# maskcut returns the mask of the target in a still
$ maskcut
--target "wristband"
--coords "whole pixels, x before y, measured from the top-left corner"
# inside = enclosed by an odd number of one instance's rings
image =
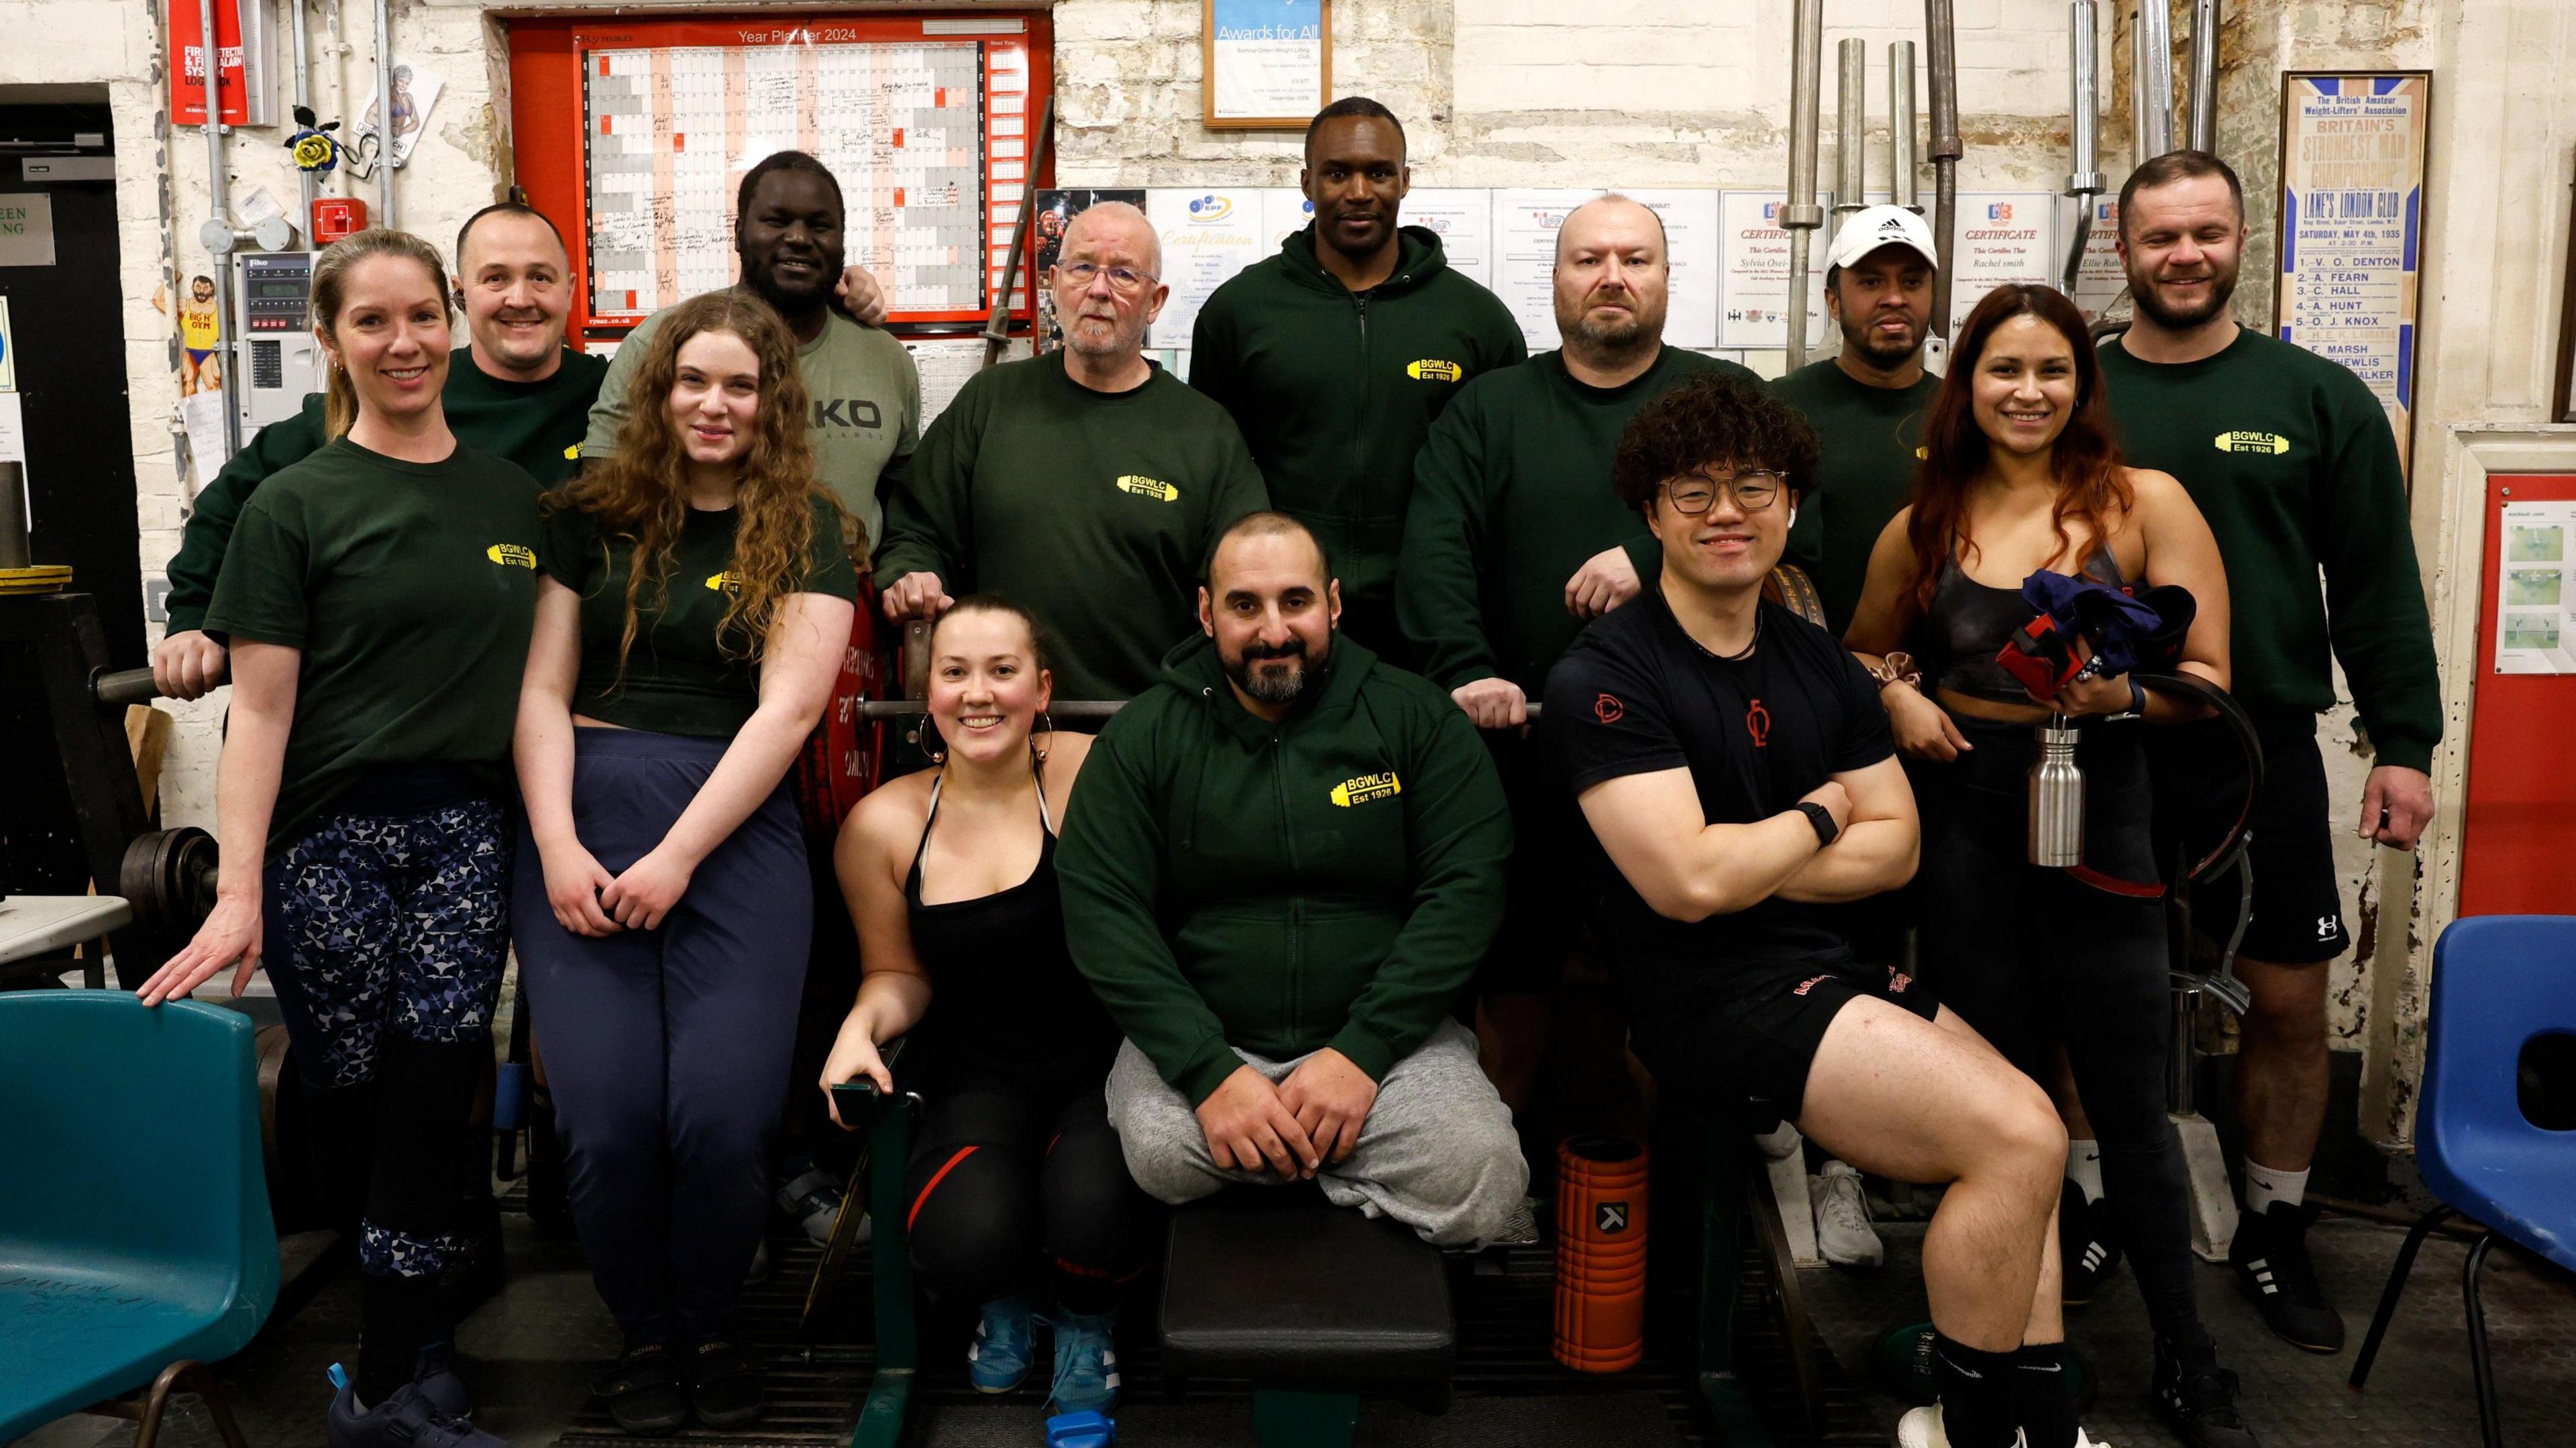
[[[1816,832],[1820,850],[1831,845],[1839,835],[1840,831],[1827,807],[1812,801],[1801,801],[1795,808],[1806,817]]]

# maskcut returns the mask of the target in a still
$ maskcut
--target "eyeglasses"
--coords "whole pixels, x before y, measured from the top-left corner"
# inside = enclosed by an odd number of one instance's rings
[[[1787,474],[1771,470],[1748,470],[1726,478],[1692,477],[1666,482],[1665,492],[1676,511],[1685,516],[1703,516],[1712,509],[1721,490],[1731,493],[1738,508],[1747,513],[1762,511],[1770,507],[1787,487]]]
[[[1105,274],[1116,291],[1132,292],[1152,284],[1156,278],[1139,270],[1123,266],[1103,267],[1088,261],[1060,263],[1055,270],[1059,278],[1079,288],[1088,288],[1095,279]]]

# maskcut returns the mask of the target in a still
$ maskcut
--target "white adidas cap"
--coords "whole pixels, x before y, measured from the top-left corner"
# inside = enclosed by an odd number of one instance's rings
[[[1864,208],[1851,216],[1835,236],[1826,257],[1829,266],[1849,267],[1880,247],[1906,246],[1921,255],[1928,265],[1939,266],[1938,247],[1930,227],[1921,216],[1903,206],[1877,205]]]

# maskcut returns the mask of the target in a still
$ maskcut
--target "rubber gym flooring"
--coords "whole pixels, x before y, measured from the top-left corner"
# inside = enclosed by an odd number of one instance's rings
[[[617,1341],[572,1244],[538,1239],[522,1214],[507,1214],[511,1283],[466,1324],[459,1342],[488,1427],[522,1448],[589,1448],[658,1442],[706,1448],[841,1445],[870,1368],[864,1271],[852,1271],[809,1344],[795,1341],[795,1321],[815,1252],[799,1239],[777,1241],[778,1271],[748,1296],[744,1334],[771,1353],[772,1413],[755,1433],[627,1440],[587,1403],[586,1381]],[[1433,1419],[1388,1402],[1365,1409],[1361,1441],[1396,1448],[1427,1445],[1699,1444],[1710,1440],[1685,1375],[1661,1346],[1632,1373],[1596,1378],[1567,1372],[1546,1356],[1549,1254],[1534,1247],[1457,1266],[1463,1356],[1451,1412]],[[2245,1411],[2270,1445],[2447,1445],[2478,1441],[2458,1286],[2463,1244],[2438,1236],[2427,1245],[2366,1397],[2342,1386],[2352,1355],[2311,1356],[2272,1340],[2217,1266],[2201,1268],[2204,1313],[2245,1382]],[[1803,1269],[1802,1292],[1816,1332],[1830,1349],[1822,1433],[1805,1425],[1776,1317],[1747,1298],[1746,1363],[1757,1396],[1781,1443],[1885,1444],[1903,1405],[1870,1375],[1877,1335],[1889,1325],[1922,1317],[1918,1224],[1888,1224],[1889,1266],[1873,1274]],[[2502,1251],[2488,1265],[2487,1305],[2507,1441],[2520,1447],[2576,1441],[2564,1414],[2576,1387],[2576,1282]],[[246,1435],[257,1448],[321,1448],[326,1369],[354,1339],[355,1283],[343,1270],[220,1371]],[[2093,1304],[2072,1314],[2070,1338],[2102,1377],[2100,1400],[2085,1421],[2096,1442],[2119,1448],[2174,1442],[2136,1401],[2148,1374],[2148,1345],[2132,1279],[2123,1267]],[[1036,1390],[990,1399],[967,1390],[957,1326],[929,1324],[924,1406],[911,1441],[933,1448],[1036,1445],[1042,1439]],[[1248,1444],[1250,1404],[1239,1386],[1202,1382],[1180,1401],[1164,1394],[1147,1332],[1121,1344],[1127,1396],[1117,1416],[1125,1444]],[[2358,1340],[2400,1240],[2396,1227],[2329,1218],[2312,1237],[2322,1274]],[[132,1425],[76,1416],[20,1440],[19,1448],[126,1448],[136,1437]],[[184,1399],[160,1441],[172,1448],[207,1448],[220,1442],[196,1402]]]

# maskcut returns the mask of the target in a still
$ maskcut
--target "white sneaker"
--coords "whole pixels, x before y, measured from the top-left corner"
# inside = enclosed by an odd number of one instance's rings
[[[1752,1139],[1768,1160],[1776,1161],[1785,1160],[1800,1150],[1804,1140],[1793,1123],[1783,1121],[1770,1132],[1755,1135]]]
[[[1860,1174],[1846,1162],[1828,1159],[1820,1175],[1809,1178],[1818,1246],[1827,1263],[1846,1268],[1878,1268],[1884,1264],[1884,1247],[1873,1228]]]
[[[1950,1448],[1939,1404],[1911,1408],[1900,1421],[1896,1441],[1899,1448]],[[2111,1448],[2108,1444],[2092,1439],[2079,1427],[2075,1448]],[[2024,1448],[2026,1439],[2019,1429],[2015,1431],[2015,1448]]]

